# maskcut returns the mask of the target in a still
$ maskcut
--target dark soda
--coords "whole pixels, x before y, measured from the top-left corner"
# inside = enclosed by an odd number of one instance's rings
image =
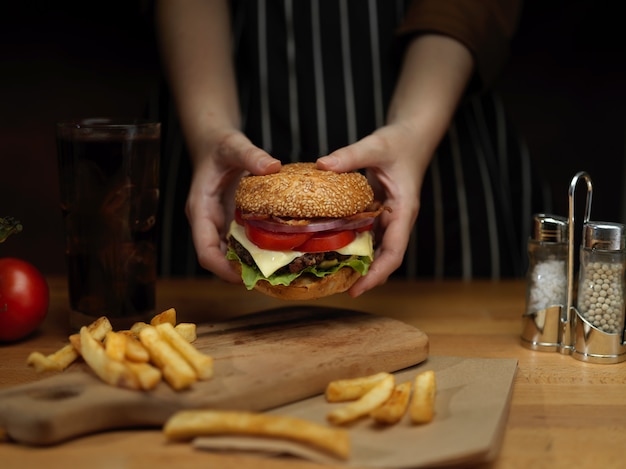
[[[70,307],[79,319],[71,321],[74,329],[100,316],[107,316],[112,323],[126,326],[136,320],[144,320],[155,313],[155,292],[157,252],[156,221],[159,192],[159,162],[160,142],[158,133],[129,133],[120,128],[118,133],[87,132],[75,128],[67,132],[60,128],[58,138],[58,150],[61,196],[61,207],[66,230],[66,257],[68,272]]]

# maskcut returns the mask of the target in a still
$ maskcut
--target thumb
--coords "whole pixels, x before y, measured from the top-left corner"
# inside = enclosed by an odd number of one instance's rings
[[[265,151],[255,145],[244,135],[240,133],[236,133],[227,137],[221,146],[220,156],[226,161],[230,161],[233,165],[256,175],[260,175],[273,173],[279,170],[281,165],[280,161],[274,158]]]
[[[347,172],[375,166],[380,163],[380,156],[383,151],[378,138],[373,135],[369,135],[361,140],[345,147],[340,148],[328,155],[319,158],[316,163],[318,168],[324,170],[329,170],[337,172]]]

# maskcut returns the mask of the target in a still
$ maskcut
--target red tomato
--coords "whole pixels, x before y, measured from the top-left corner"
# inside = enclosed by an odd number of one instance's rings
[[[245,224],[243,220],[242,215],[240,210],[235,210],[234,215],[234,219],[236,223],[243,226]]]
[[[22,339],[34,331],[42,322],[48,312],[49,293],[48,286],[45,279],[38,269],[31,264],[22,260],[13,258],[0,258],[0,341],[12,341]]]
[[[308,240],[313,234],[311,233],[289,233],[273,232],[255,227],[245,223],[245,229],[246,235],[251,242],[263,249],[279,251],[282,250],[291,250]]]
[[[316,234],[306,241],[296,247],[296,250],[303,252],[320,252],[333,251],[341,248],[347,245],[355,239],[356,235],[354,230],[346,230],[342,231],[329,231]]]

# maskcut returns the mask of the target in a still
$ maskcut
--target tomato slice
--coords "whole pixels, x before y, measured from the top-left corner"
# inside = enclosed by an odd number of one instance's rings
[[[245,224],[240,210],[236,209],[234,213],[234,219],[236,223],[242,226]]]
[[[324,252],[337,250],[349,244],[355,239],[356,235],[354,230],[345,230],[341,231],[330,231],[319,233],[314,235],[303,243],[297,246],[295,249],[302,252]]]
[[[310,233],[286,233],[274,232],[255,227],[246,223],[244,223],[246,235],[251,242],[263,249],[279,251],[292,250],[306,242],[314,234]]]

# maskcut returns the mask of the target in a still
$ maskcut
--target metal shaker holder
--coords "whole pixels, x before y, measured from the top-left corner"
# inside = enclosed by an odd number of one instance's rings
[[[536,214],[533,219],[534,227],[529,244],[529,254],[544,260],[549,258],[552,266],[557,265],[557,270],[550,271],[551,296],[534,294],[549,280],[533,272],[534,265],[531,258],[528,279],[527,308],[523,316],[522,345],[532,350],[543,351],[555,351],[572,356],[578,360],[593,363],[609,364],[626,361],[625,327],[626,301],[624,274],[626,264],[625,233],[624,225],[610,222],[598,222],[590,220],[593,190],[591,178],[586,172],[579,172],[572,179],[569,190],[569,212],[567,218],[546,214]],[[576,215],[575,197],[578,184],[582,179],[586,184],[587,191],[580,245],[576,241]],[[575,267],[575,255],[579,255],[580,267],[577,273]],[[550,255],[537,254],[536,248]],[[567,285],[563,295],[556,294]],[[559,286],[554,294],[554,285]]]

